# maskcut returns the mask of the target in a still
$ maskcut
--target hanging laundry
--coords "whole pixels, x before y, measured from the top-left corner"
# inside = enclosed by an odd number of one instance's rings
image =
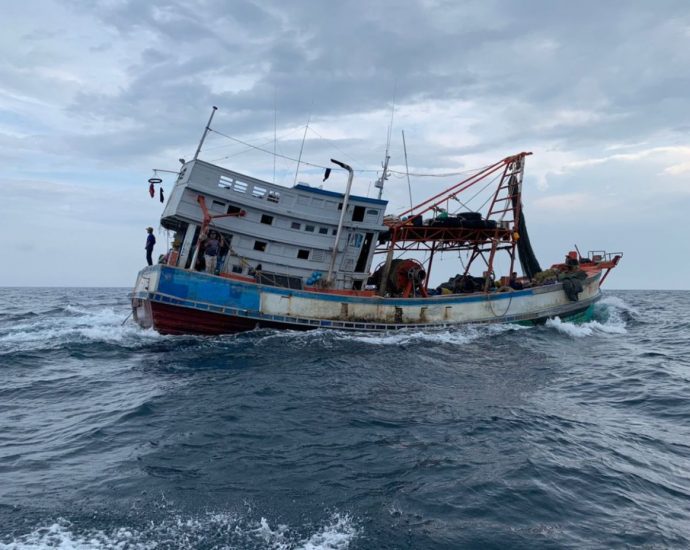
[[[162,187],[160,187],[159,190],[159,194],[160,202],[163,203],[164,203],[164,192]]]

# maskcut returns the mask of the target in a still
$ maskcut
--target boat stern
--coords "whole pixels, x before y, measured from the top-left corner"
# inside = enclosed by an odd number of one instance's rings
[[[156,291],[160,277],[160,266],[149,266],[143,269],[138,273],[136,282],[131,297],[132,313],[134,321],[143,328],[148,329],[153,327],[153,316],[149,296]]]

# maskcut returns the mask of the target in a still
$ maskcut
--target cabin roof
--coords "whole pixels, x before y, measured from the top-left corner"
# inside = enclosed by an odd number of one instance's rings
[[[343,193],[325,190],[318,188],[312,187],[306,184],[298,183],[293,188],[301,191],[305,191],[338,198],[342,199],[344,197]],[[364,202],[384,206],[388,204],[388,200],[373,199],[373,198],[350,195],[350,200],[355,200],[359,202]]]

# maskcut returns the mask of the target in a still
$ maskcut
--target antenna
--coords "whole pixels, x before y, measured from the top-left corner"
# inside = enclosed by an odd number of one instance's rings
[[[276,90],[274,87],[274,140],[273,163],[273,183],[276,184],[276,161],[277,133],[277,115],[276,94]]]
[[[214,115],[217,109],[216,105],[212,107],[212,112],[209,119],[201,138],[200,142],[194,156],[194,160],[196,160],[199,154],[207,134],[210,129],[210,125]]]
[[[408,159],[405,139],[404,130],[402,130],[402,138],[404,150],[404,156],[405,160],[406,172],[408,187],[409,197],[410,201],[410,205],[411,211],[413,208],[412,195],[411,190],[410,177],[409,172]]]

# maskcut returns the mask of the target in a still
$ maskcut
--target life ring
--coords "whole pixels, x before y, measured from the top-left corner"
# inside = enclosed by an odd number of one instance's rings
[[[151,184],[158,184],[162,183],[162,179],[160,178],[151,178],[147,181]]]

